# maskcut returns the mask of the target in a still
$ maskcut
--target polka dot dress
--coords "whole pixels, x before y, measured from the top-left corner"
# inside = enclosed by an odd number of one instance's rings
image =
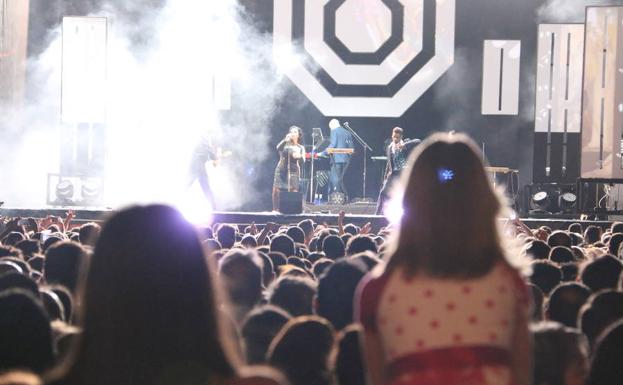
[[[528,312],[528,299],[526,287],[516,271],[504,263],[499,263],[485,276],[472,280],[460,280],[440,279],[419,274],[407,281],[400,270],[368,278],[363,284],[360,299],[360,319],[365,328],[376,332],[380,336],[385,354],[386,364],[391,370],[393,381],[397,383],[460,384],[491,384],[502,385],[508,383],[510,376],[508,361],[516,318]]]

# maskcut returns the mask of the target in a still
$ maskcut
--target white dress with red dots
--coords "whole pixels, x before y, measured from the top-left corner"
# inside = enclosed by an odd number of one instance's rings
[[[365,329],[378,334],[384,350],[387,370],[391,384],[400,385],[416,384],[421,385],[498,385],[511,384],[510,355],[516,319],[529,315],[529,299],[524,281],[515,270],[505,262],[499,262],[486,275],[477,279],[463,280],[442,279],[419,274],[407,281],[400,269],[382,273],[371,274],[365,278],[361,285],[359,301],[359,318]]]

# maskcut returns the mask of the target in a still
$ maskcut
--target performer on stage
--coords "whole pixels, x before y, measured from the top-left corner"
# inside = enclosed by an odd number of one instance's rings
[[[210,161],[216,164],[218,161],[217,151],[213,145],[211,137],[207,135],[202,135],[197,145],[194,149],[191,158],[190,170],[187,185],[189,188],[197,179],[204,195],[214,210],[215,206],[215,202],[210,185],[208,174],[206,170],[206,162]]]
[[[388,199],[390,190],[394,181],[399,177],[401,172],[405,167],[409,153],[415,146],[421,142],[419,139],[403,140],[403,129],[399,127],[395,127],[392,131],[391,142],[387,148],[386,154],[387,158],[386,168],[384,176],[384,182],[378,198],[376,213],[377,215],[381,215],[386,201]]]
[[[301,173],[301,164],[305,159],[305,149],[301,144],[303,135],[302,128],[295,126],[290,126],[288,135],[275,147],[280,155],[280,159],[275,171],[272,197],[273,201],[273,210],[278,212],[280,193],[283,191],[298,191],[299,187],[299,181]]]
[[[343,179],[351,158],[351,154],[334,153],[330,155],[330,160],[331,166],[330,170],[329,191],[329,196],[334,193],[338,192],[347,196],[347,191],[344,185]],[[354,149],[352,134],[347,130],[341,126],[340,122],[336,119],[333,119],[328,123],[331,130],[330,135],[330,144],[323,153],[325,155],[329,153],[329,149],[337,149],[347,148]]]

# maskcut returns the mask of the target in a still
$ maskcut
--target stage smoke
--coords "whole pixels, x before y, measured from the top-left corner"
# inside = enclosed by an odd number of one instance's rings
[[[539,8],[538,12],[539,22],[544,23],[584,23],[585,19],[585,8],[588,6],[597,6],[612,5],[619,6],[623,5],[623,0],[548,0]]]
[[[107,125],[105,205],[116,207],[127,204],[156,201],[174,203],[183,200],[188,191],[187,184],[191,153],[201,136],[208,136],[233,155],[223,161],[212,182],[219,209],[234,209],[258,199],[254,188],[256,168],[269,154],[269,124],[283,90],[280,76],[272,65],[272,41],[269,35],[258,32],[236,0],[201,1],[187,0],[170,0],[156,6],[147,1],[139,2],[129,10],[116,1],[100,4],[94,9],[82,9],[85,16],[104,16],[108,18]],[[0,123],[6,135],[0,146],[0,151],[9,162],[2,163],[2,195],[8,206],[44,206],[47,172],[59,172],[61,73],[62,38],[59,24],[47,34],[49,44],[41,54],[29,59],[29,98],[20,116],[9,106]],[[231,112],[220,110],[221,101],[213,100],[215,85],[231,83],[233,91]],[[37,15],[33,15],[30,23],[37,23]]]

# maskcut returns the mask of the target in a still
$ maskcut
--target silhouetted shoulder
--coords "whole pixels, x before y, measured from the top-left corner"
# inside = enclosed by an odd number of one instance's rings
[[[34,374],[29,372],[13,371],[9,371],[11,372],[6,372],[0,375],[0,385],[41,385],[42,383],[41,378]]]
[[[272,368],[263,366],[259,366],[255,367],[251,367],[242,369],[239,377],[227,381],[224,385],[289,385],[289,384],[283,375],[279,372]]]

